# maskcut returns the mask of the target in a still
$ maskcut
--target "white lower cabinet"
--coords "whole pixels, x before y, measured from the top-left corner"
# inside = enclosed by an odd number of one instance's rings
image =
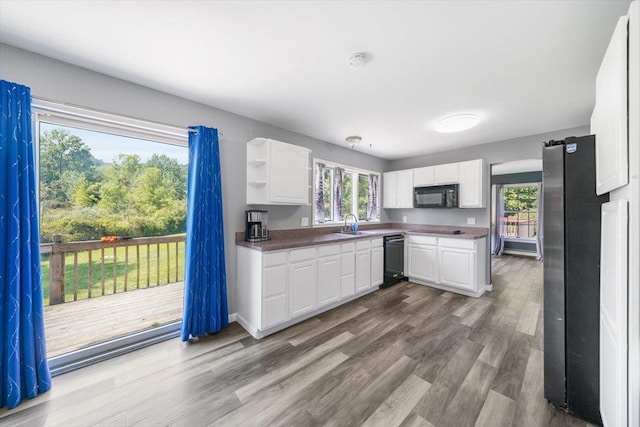
[[[371,282],[370,287],[376,287],[383,284],[384,278],[384,256],[383,239],[376,239],[371,241]]]
[[[360,241],[356,242],[356,261],[355,265],[356,269],[356,293],[368,289],[371,283],[371,257],[370,242],[368,241]]]
[[[340,290],[340,297],[343,298],[353,296],[355,293],[355,244],[352,242],[348,243],[344,243],[341,245],[340,258],[340,275],[341,273],[340,282],[341,287]]]
[[[415,244],[408,244],[407,249],[407,254],[408,276],[411,278],[416,278],[421,280],[435,282],[438,276],[437,245]]]
[[[340,245],[329,245],[327,246],[322,246],[318,248],[318,279],[317,283],[318,295],[318,306],[322,306],[339,301],[341,292]]]
[[[334,245],[312,246],[280,251],[264,252],[237,245],[237,321],[256,338],[260,338],[271,333],[373,290],[382,283],[383,271],[383,250],[381,238],[356,240]]]
[[[414,282],[476,297],[491,289],[491,285],[486,283],[486,265],[487,261],[486,238],[474,239],[445,238],[426,236],[409,236],[407,240],[407,269],[409,279]]]
[[[283,322],[287,319],[287,304],[286,295],[287,275],[286,252],[276,252],[265,254],[263,260],[264,264],[262,274],[263,285],[262,290],[263,294],[261,323],[264,328]]]
[[[439,249],[440,283],[462,289],[471,291],[475,291],[475,254],[474,250],[450,248],[443,247]]]
[[[289,317],[295,317],[311,311],[315,308],[316,270],[316,264],[315,260],[310,260],[290,264],[289,304]]]

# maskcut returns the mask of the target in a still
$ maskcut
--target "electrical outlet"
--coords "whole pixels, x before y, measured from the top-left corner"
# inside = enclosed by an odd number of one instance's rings
[[[301,217],[301,226],[308,226],[309,224],[309,218],[307,217]]]
[[[402,219],[403,219],[403,223],[407,223],[408,219],[408,218],[407,216],[403,216]]]
[[[476,218],[474,217],[468,217],[467,220],[467,224],[470,225],[475,225],[476,223]]]

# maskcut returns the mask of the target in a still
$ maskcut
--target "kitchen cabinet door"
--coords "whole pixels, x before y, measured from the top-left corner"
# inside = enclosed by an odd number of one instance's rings
[[[459,183],[459,208],[482,208],[486,207],[484,193],[484,165],[482,159],[467,161],[458,163]]]
[[[602,204],[601,231],[601,264],[600,287],[600,408],[603,424],[611,426],[627,426],[627,338],[628,318],[627,311],[628,289],[628,204],[627,200],[617,200]]]
[[[407,257],[408,277],[431,282],[438,283],[438,277],[437,246],[419,245],[407,245]]]
[[[442,184],[453,184],[458,183],[458,163],[452,163],[448,164],[438,165],[434,166],[435,170],[435,184],[439,185]]]
[[[309,150],[305,148],[283,143],[277,143],[273,140],[271,151],[271,166],[270,195],[271,201],[276,203],[297,204],[309,204]]]
[[[356,292],[360,292],[369,288],[371,283],[371,254],[370,250],[364,250],[362,251],[357,251],[356,254],[355,267],[356,265]]]
[[[440,272],[439,283],[462,289],[468,291],[475,291],[475,251],[471,250],[454,248],[439,247],[439,261]]]
[[[628,181],[628,139],[627,120],[628,112],[627,99],[628,95],[627,86],[627,32],[628,16],[623,16],[619,20],[607,49],[596,78],[596,103],[592,124],[596,134],[596,193],[600,195],[626,185]]]
[[[265,138],[255,138],[247,143],[246,164],[246,198],[247,204],[273,204],[296,205],[309,204],[310,185],[309,159],[310,149]]]
[[[435,185],[435,168],[431,166],[427,167],[423,167],[414,169],[414,187],[427,186],[431,185]]]
[[[384,275],[384,252],[383,247],[374,247],[371,251],[371,287],[375,287],[380,285],[383,283]]]
[[[287,267],[285,263],[281,265],[267,266],[263,268],[263,290],[262,313],[262,328],[265,329],[271,326],[284,322],[287,318],[286,296],[287,276]]]
[[[397,172],[384,172],[383,175],[383,208],[397,208]]]
[[[289,299],[289,317],[292,318],[311,311],[315,309],[316,279],[316,259],[290,264]]]
[[[413,208],[413,193],[414,189],[413,180],[413,170],[411,169],[409,170],[403,170],[397,171],[396,190],[396,206],[399,208]]]
[[[355,253],[354,251],[355,247],[354,243],[345,243],[341,245],[340,263],[341,285],[341,290],[340,294],[341,298],[349,297],[355,294]]]
[[[318,306],[323,306],[337,301],[340,297],[341,280],[340,261],[340,254],[321,258],[318,259]]]

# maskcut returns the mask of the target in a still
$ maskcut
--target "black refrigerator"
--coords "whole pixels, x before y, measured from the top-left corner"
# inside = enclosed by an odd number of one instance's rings
[[[600,234],[601,204],[609,200],[608,194],[597,197],[595,189],[595,135],[580,137],[573,137],[560,141],[550,141],[543,144],[543,216],[544,284],[544,396],[550,403],[592,423],[601,424],[599,408],[599,311],[600,289]]]

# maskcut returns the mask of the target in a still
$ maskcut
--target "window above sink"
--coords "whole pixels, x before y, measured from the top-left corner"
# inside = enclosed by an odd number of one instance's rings
[[[313,225],[337,225],[344,224],[344,219],[347,214],[353,214],[358,218],[358,222],[373,223],[380,222],[380,173],[364,170],[319,159],[313,159],[314,170],[313,199]]]

